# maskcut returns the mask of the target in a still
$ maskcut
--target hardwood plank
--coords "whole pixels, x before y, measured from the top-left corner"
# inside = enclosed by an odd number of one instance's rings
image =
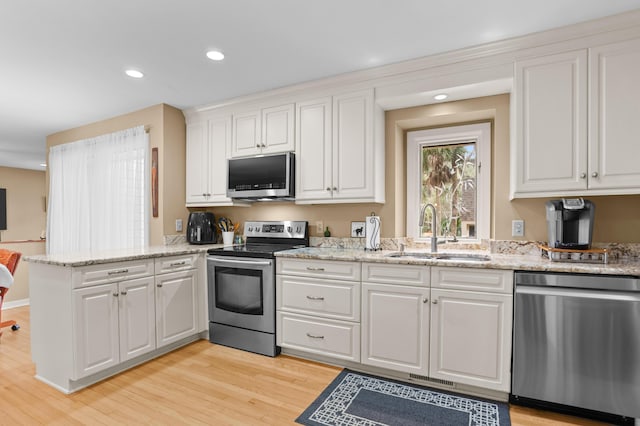
[[[283,355],[271,358],[212,344],[204,340],[196,342],[70,395],[65,395],[34,378],[35,368],[31,360],[30,345],[29,307],[21,307],[6,311],[6,316],[17,320],[21,326],[20,331],[5,330],[0,342],[0,424],[103,425],[127,424],[254,425],[295,425],[295,419],[340,372],[340,368]],[[512,425],[531,426],[568,425],[597,425],[601,423],[524,407],[510,406]]]

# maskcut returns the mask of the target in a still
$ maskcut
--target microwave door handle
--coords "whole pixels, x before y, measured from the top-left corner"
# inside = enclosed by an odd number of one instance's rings
[[[210,257],[209,259],[221,264],[227,263],[228,264],[241,265],[250,266],[248,265],[263,266],[270,266],[272,261],[265,261],[243,260],[236,260],[217,258]]]

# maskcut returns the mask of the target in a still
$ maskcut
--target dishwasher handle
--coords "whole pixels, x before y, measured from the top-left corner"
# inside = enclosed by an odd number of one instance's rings
[[[573,288],[569,289],[563,288],[524,286],[517,286],[515,291],[516,295],[533,295],[546,296],[567,297],[587,299],[594,299],[616,301],[640,302],[640,293],[631,292],[605,291],[601,291],[585,289],[579,289]]]

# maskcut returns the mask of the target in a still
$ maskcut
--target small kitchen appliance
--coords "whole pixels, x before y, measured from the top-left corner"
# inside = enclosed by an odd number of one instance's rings
[[[546,214],[548,234],[548,246],[551,248],[558,248],[576,250],[585,250],[590,249],[592,238],[593,226],[595,210],[595,206],[591,201],[580,198],[551,200],[546,203]]]
[[[191,212],[189,215],[187,227],[187,242],[190,244],[212,244],[216,242],[215,215],[210,212]]]
[[[281,350],[276,344],[276,295],[275,252],[300,247],[307,247],[309,243],[308,221],[247,221],[244,226],[245,244],[207,250],[207,274],[209,321],[209,338],[211,342],[269,356],[276,356]]]
[[[231,198],[252,201],[274,201],[293,200],[295,196],[295,154],[291,152],[281,154],[267,155],[239,158],[232,158],[228,160],[227,177],[227,196]]]

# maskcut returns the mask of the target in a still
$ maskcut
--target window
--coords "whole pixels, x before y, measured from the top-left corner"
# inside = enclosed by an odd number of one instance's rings
[[[459,240],[470,242],[489,238],[490,190],[491,127],[490,123],[475,124],[407,132],[407,235],[418,241],[427,241],[433,236],[444,237],[448,240]],[[423,208],[428,204],[432,204],[436,213],[436,230],[432,229],[432,210]],[[425,216],[421,222],[421,214]]]

